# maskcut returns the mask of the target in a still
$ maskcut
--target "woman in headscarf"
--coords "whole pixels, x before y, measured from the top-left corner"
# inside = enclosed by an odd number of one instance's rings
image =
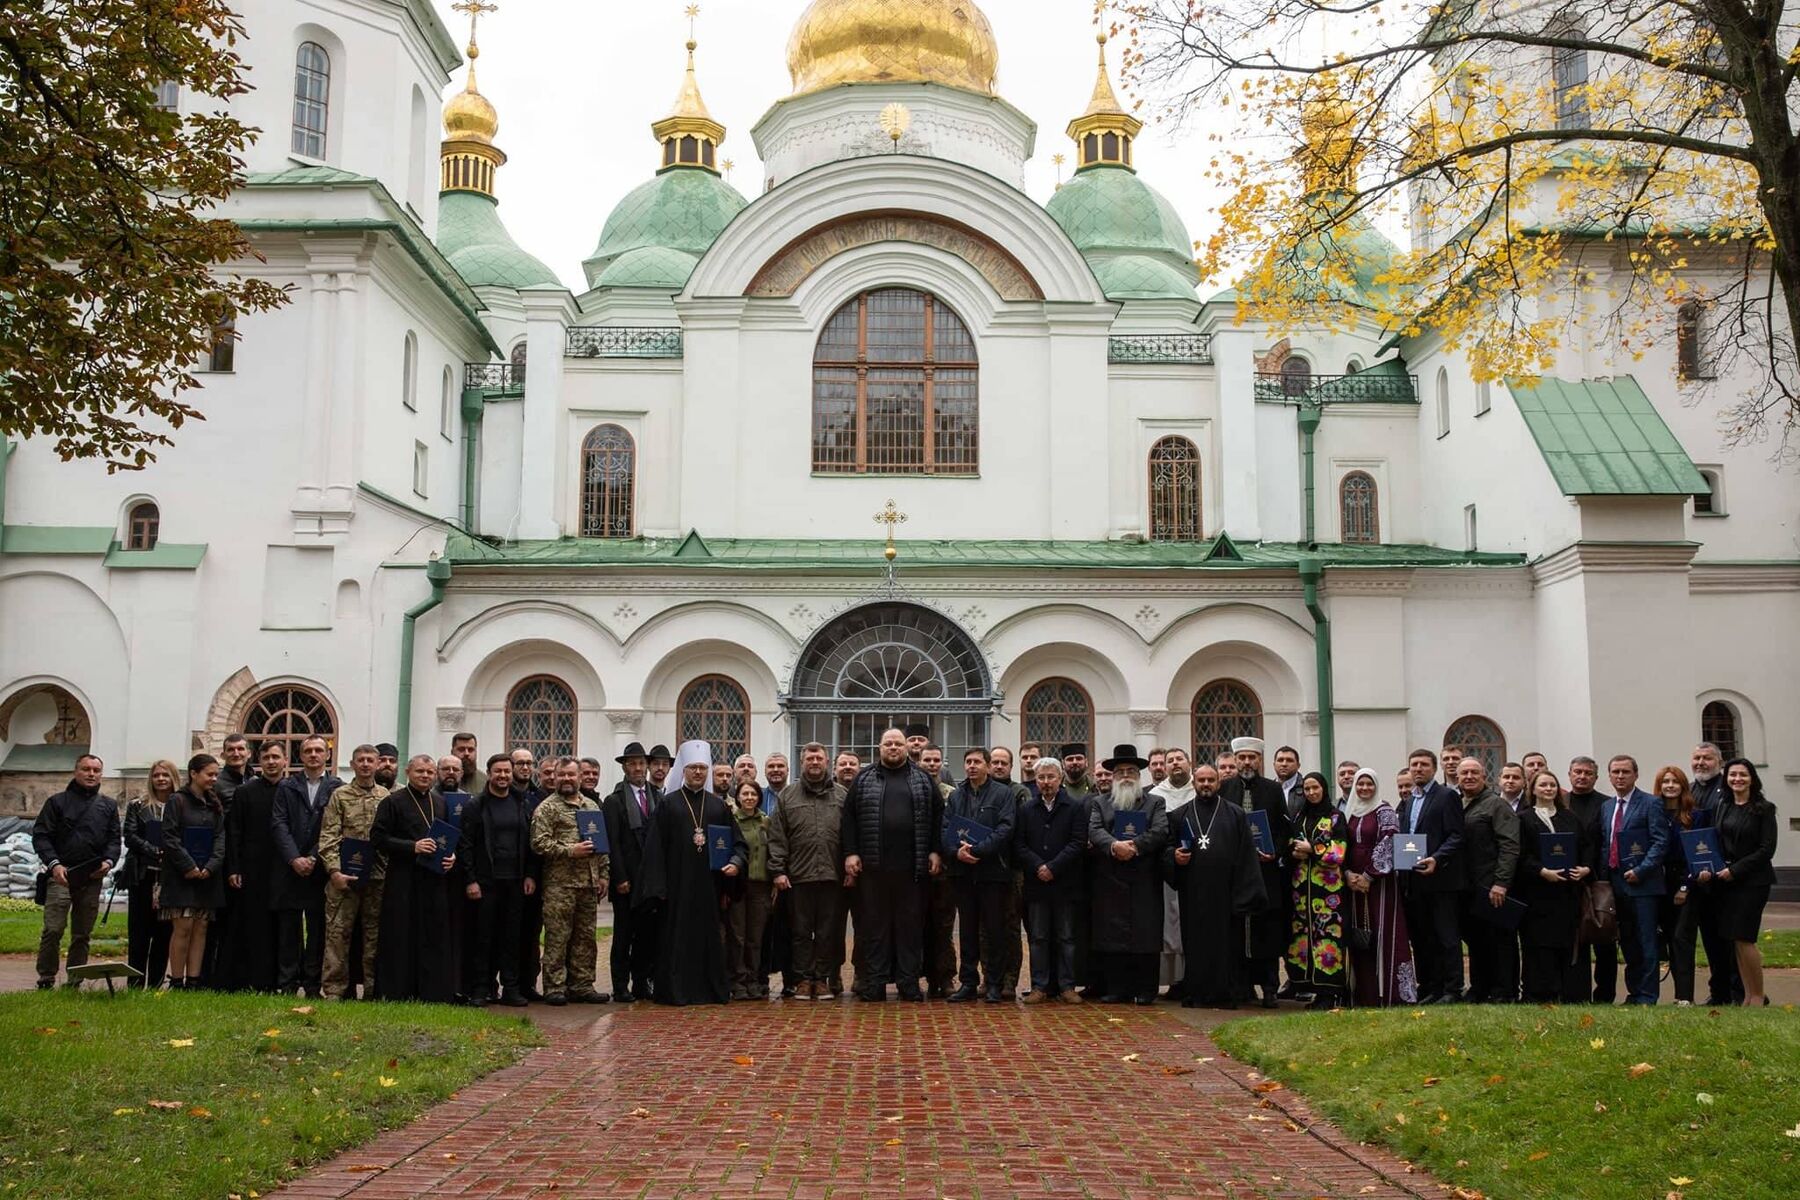
[[[1396,811],[1379,793],[1377,775],[1367,768],[1356,771],[1345,815],[1348,843],[1345,876],[1350,892],[1349,936],[1353,1003],[1358,1006],[1379,1007],[1416,1003],[1418,996],[1410,942],[1393,861],[1393,838],[1399,827]]]
[[[1301,782],[1303,802],[1294,820],[1291,846],[1293,891],[1292,934],[1287,957],[1289,976],[1298,991],[1313,992],[1312,1008],[1325,1011],[1340,1005],[1344,998],[1347,963],[1344,952],[1344,878],[1342,870],[1346,854],[1347,830],[1344,817],[1331,802],[1330,783],[1318,772],[1308,773]]]

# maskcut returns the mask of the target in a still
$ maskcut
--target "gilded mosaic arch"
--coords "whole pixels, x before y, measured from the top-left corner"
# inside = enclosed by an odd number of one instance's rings
[[[744,293],[753,297],[791,297],[805,280],[829,259],[852,249],[884,242],[909,242],[934,247],[961,258],[985,278],[1004,301],[1043,300],[1044,292],[1020,262],[996,242],[970,227],[932,214],[910,211],[859,213],[819,225],[787,244],[761,267]]]

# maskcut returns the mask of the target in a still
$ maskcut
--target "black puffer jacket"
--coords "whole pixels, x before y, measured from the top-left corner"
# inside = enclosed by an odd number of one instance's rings
[[[85,788],[72,780],[67,789],[49,798],[38,814],[33,827],[33,846],[45,872],[57,865],[72,866],[119,862],[121,850],[121,819],[117,802],[94,789]]]
[[[866,868],[903,868],[903,864],[885,864],[880,861],[881,818],[886,769],[877,763],[864,768],[848,786],[839,833],[844,856],[860,855]],[[923,880],[929,872],[929,854],[935,850],[942,823],[943,800],[937,786],[921,768],[909,762],[903,765],[912,797],[913,821],[914,878]]]

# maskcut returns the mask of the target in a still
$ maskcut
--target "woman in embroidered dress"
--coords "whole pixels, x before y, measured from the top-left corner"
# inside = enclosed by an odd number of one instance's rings
[[[1342,869],[1346,853],[1347,829],[1343,815],[1330,802],[1330,785],[1323,775],[1313,771],[1304,777],[1301,786],[1304,802],[1294,821],[1292,938],[1288,952],[1289,976],[1297,990],[1314,992],[1313,1009],[1326,1010],[1339,1006],[1344,998],[1347,967],[1344,936],[1345,887]]]
[[[1346,814],[1348,845],[1345,875],[1350,892],[1349,938],[1353,1002],[1358,1006],[1381,1007],[1417,1002],[1417,987],[1409,937],[1393,863],[1392,840],[1400,825],[1394,807],[1378,794],[1378,778],[1371,770],[1357,770]]]

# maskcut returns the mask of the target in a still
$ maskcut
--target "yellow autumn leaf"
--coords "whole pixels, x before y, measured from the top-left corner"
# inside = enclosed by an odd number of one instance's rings
[[[291,1012],[301,1015],[311,1015],[315,1010],[314,1006],[310,1005],[302,1005],[290,1009]]]
[[[195,1044],[195,1039],[191,1038],[184,1038],[180,1039],[170,1039],[167,1044],[173,1048],[192,1048]]]
[[[279,1036],[280,1032],[279,1028],[272,1028],[263,1031],[262,1036],[266,1038],[273,1038]]]
[[[1637,1079],[1652,1072],[1656,1069],[1653,1065],[1647,1062],[1640,1062],[1628,1068],[1628,1078]]]
[[[139,1109],[131,1107],[122,1107],[113,1109],[112,1115],[116,1117],[135,1114],[139,1112]]]
[[[1590,1048],[1594,1050],[1600,1050],[1604,1048],[1606,1043],[1604,1038],[1595,1038],[1590,1040]]]
[[[1676,1187],[1682,1187],[1690,1184],[1694,1182],[1692,1178],[1684,1176],[1669,1177],[1669,1182]]]
[[[397,1085],[397,1079],[386,1076],[379,1076],[378,1081],[379,1085],[384,1088],[390,1088]]]

